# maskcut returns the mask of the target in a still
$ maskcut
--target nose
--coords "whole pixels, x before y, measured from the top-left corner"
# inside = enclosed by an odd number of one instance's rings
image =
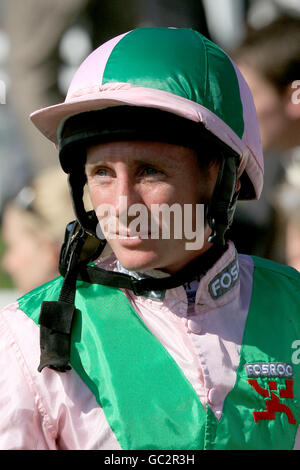
[[[120,176],[117,181],[115,197],[115,209],[117,217],[122,217],[122,215],[128,215],[128,212],[131,206],[138,203],[140,204],[143,202],[142,198],[133,178],[131,178],[129,174],[125,173]]]

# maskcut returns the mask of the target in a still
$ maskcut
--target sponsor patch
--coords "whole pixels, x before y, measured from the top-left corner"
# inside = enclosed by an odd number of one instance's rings
[[[291,378],[293,375],[293,369],[292,365],[287,363],[276,362],[266,363],[258,362],[256,363],[247,363],[245,366],[246,373],[248,377],[252,378],[263,377],[278,377]]]
[[[219,298],[232,289],[238,280],[239,276],[239,266],[237,258],[232,262],[213,278],[208,287],[211,297],[215,300]]]
[[[278,391],[278,386],[275,380],[269,380],[266,388],[260,386],[257,379],[249,379],[248,382],[259,395],[265,399],[266,409],[262,411],[260,410],[253,412],[254,421],[257,423],[262,420],[275,420],[276,414],[286,414],[289,423],[296,425],[297,422],[290,407],[289,407],[287,403],[283,403],[281,399],[294,399],[293,385],[294,381],[290,379],[285,379],[285,388],[280,388]]]

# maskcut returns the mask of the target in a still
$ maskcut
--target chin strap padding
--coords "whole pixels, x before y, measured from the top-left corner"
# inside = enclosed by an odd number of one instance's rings
[[[208,205],[208,213],[207,215],[208,223],[212,230],[211,234],[208,241],[217,245],[225,245],[226,241],[225,235],[227,231],[232,223],[235,208],[239,193],[236,189],[238,180],[238,159],[236,155],[229,155],[223,157],[219,171],[218,177],[213,194]]]
[[[76,310],[74,305],[61,301],[44,301],[42,304],[39,320],[40,328],[40,335],[41,355],[38,370],[40,373],[45,366],[61,372],[65,372],[71,368],[69,364],[70,356],[70,337],[73,319]]]
[[[70,350],[72,325],[76,311],[75,305],[76,283],[78,273],[80,253],[83,245],[86,239],[86,234],[80,230],[75,236],[70,249],[70,255],[67,269],[58,301],[44,301],[41,307],[41,311],[39,319],[40,329],[40,342],[41,354],[38,370],[40,373],[45,366],[58,371],[63,372],[71,369],[70,363]]]

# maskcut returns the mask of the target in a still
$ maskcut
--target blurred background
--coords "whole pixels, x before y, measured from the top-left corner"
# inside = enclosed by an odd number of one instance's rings
[[[43,0],[0,0],[0,307],[56,275],[59,250],[63,238],[66,222],[74,218],[63,175],[59,169],[56,150],[30,123],[29,114],[38,109],[63,101],[73,74],[85,57],[95,48],[110,38],[139,26],[159,26],[192,27],[216,42],[236,60],[252,91],[259,118],[265,159],[265,186],[260,202],[239,203],[234,224],[230,234],[240,252],[262,256],[300,268],[300,14],[300,0]]]

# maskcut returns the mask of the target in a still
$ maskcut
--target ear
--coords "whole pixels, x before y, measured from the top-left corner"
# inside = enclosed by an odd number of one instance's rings
[[[292,120],[296,120],[300,119],[300,80],[296,80],[292,82],[291,82],[286,89],[285,93],[285,97],[286,105],[285,104],[286,115]]]

